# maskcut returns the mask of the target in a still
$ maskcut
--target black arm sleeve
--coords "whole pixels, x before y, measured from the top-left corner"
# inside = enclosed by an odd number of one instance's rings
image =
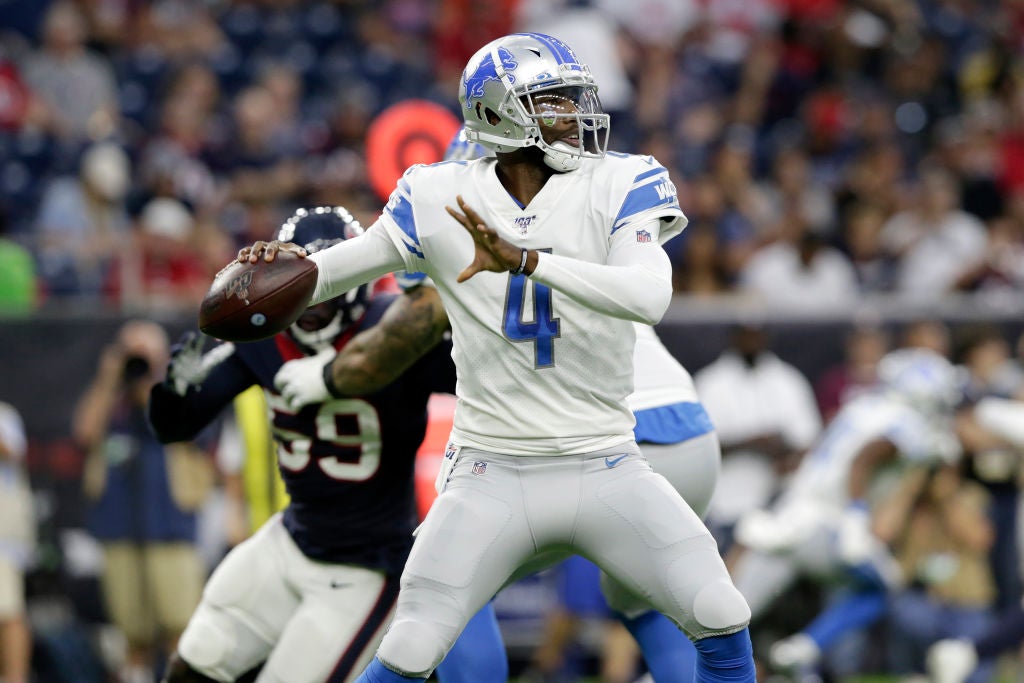
[[[190,387],[185,396],[179,396],[165,383],[156,384],[152,389],[147,409],[147,415],[151,428],[161,443],[192,440],[205,427],[217,417],[224,408],[240,393],[257,382],[257,378],[234,352],[212,370],[200,387]]]

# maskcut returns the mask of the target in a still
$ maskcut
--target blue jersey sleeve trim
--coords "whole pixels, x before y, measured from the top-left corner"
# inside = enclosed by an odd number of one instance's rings
[[[628,223],[634,217],[642,213],[658,209],[681,211],[678,201],[676,189],[669,179],[667,171],[662,166],[640,174],[635,178],[634,183],[627,195],[613,223],[612,234]]]
[[[401,178],[397,187],[392,194],[384,210],[391,219],[401,230],[405,236],[406,247],[413,253],[422,258],[422,252],[411,203],[411,189],[406,179]]]
[[[404,243],[407,250],[418,258],[420,259],[424,259],[424,255],[422,251],[418,249],[414,246],[408,243]]]
[[[636,423],[634,430],[635,439],[639,443],[670,444],[682,442],[713,431],[714,427],[702,404],[693,402],[688,402],[635,411]]]
[[[661,173],[665,172],[664,167],[658,167],[653,169],[637,175],[633,182],[634,186],[639,183],[650,178],[655,176]]]

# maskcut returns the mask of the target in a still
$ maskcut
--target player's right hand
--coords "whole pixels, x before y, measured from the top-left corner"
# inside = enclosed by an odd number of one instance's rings
[[[210,368],[203,365],[203,348],[206,336],[189,330],[171,347],[166,382],[178,396],[184,396],[190,387],[199,386],[205,380]]]
[[[474,240],[475,250],[473,262],[459,274],[457,281],[461,283],[467,280],[477,273],[486,271],[499,273],[513,270],[519,267],[522,256],[522,250],[503,238],[494,230],[485,224],[479,214],[466,204],[462,197],[458,195],[457,200],[461,212],[448,206],[445,207],[447,212],[467,230]]]
[[[337,352],[332,346],[313,356],[289,361],[283,364],[274,377],[274,385],[291,410],[297,410],[306,405],[324,402],[332,398],[324,379],[325,366],[332,362]]]
[[[266,262],[272,262],[279,251],[289,251],[301,257],[306,257],[307,253],[306,249],[296,244],[289,242],[284,242],[277,240],[273,240],[269,242],[258,241],[249,246],[244,247],[239,250],[237,257],[238,262],[246,262],[255,263],[258,261],[261,254]]]

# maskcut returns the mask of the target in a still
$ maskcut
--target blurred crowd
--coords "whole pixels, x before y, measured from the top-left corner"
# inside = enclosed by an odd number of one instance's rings
[[[0,5],[0,257],[6,265],[0,296],[11,309],[82,296],[122,310],[189,309],[236,246],[266,237],[297,205],[344,204],[369,225],[383,201],[370,190],[363,140],[369,123],[387,106],[413,97],[433,101],[455,112],[458,75],[471,52],[490,38],[520,29],[547,31],[576,46],[599,80],[604,107],[613,114],[612,148],[653,154],[672,171],[691,227],[668,247],[676,266],[676,289],[680,295],[742,294],[774,305],[805,308],[840,307],[865,294],[888,294],[931,303],[951,293],[977,293],[998,305],[1009,303],[1024,280],[1024,6],[1013,0],[553,0],[153,0],[8,0]]]

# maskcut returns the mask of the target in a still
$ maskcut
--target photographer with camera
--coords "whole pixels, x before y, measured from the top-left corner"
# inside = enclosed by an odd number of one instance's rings
[[[103,350],[94,379],[79,400],[73,418],[73,437],[87,454],[83,487],[90,506],[88,514],[89,531],[103,546],[104,566],[102,577],[103,596],[110,621],[125,635],[128,650],[117,679],[121,683],[150,683],[155,680],[154,664],[172,651],[200,597],[205,572],[196,545],[197,522],[196,513],[213,484],[212,463],[200,449],[189,443],[164,445],[149,431],[145,411],[151,387],[161,380],[170,355],[167,333],[157,323],[135,320],[122,325],[114,341]]]

